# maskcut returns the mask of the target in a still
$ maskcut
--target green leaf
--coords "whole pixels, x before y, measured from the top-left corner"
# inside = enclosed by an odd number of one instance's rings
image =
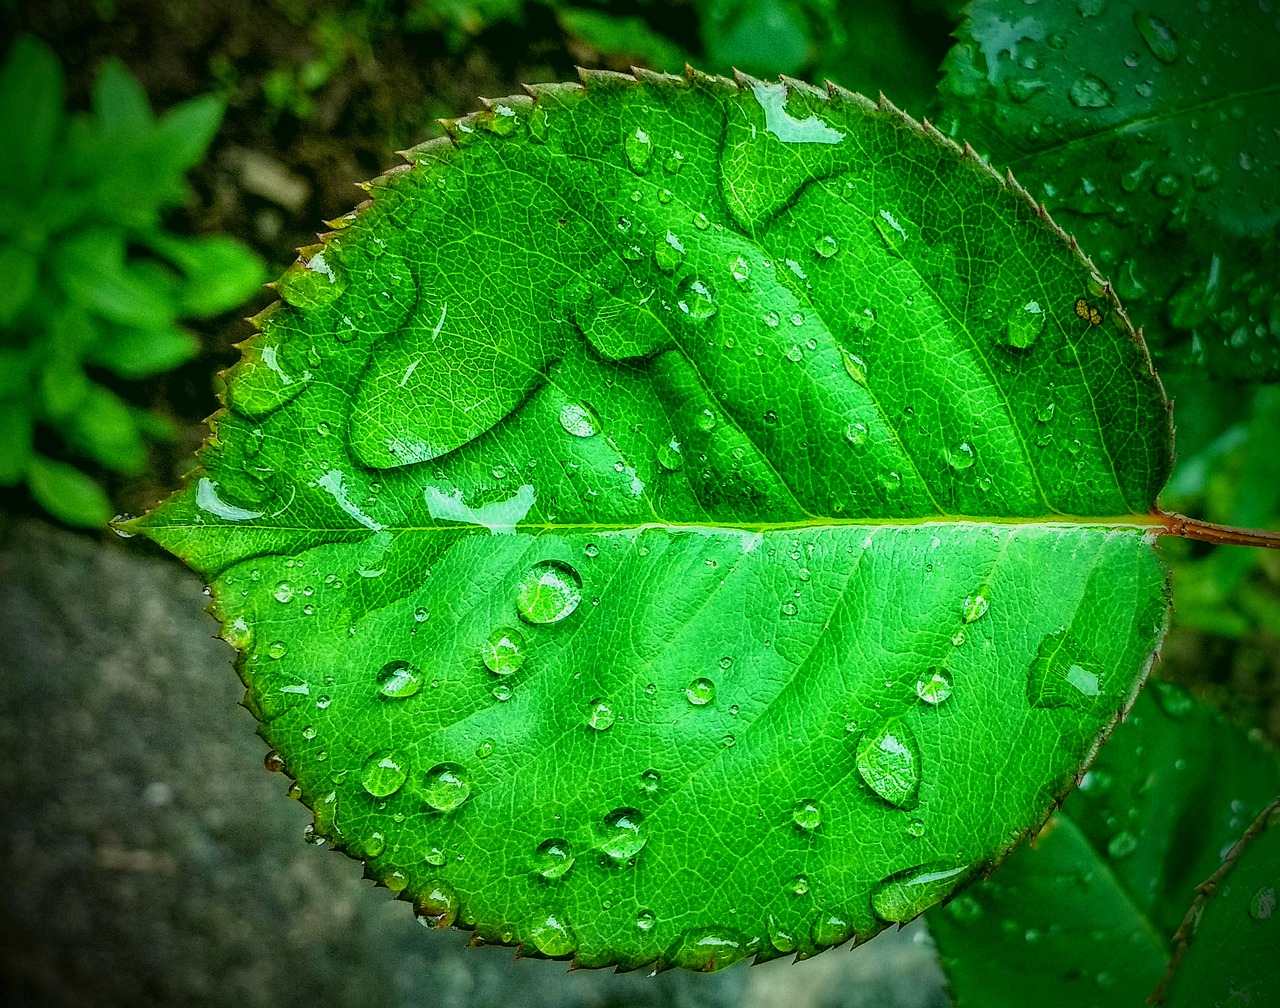
[[[203,95],[189,100],[173,108],[162,116],[154,132],[163,164],[173,175],[179,175],[199,163],[216,133],[225,110],[225,103],[215,95]]]
[[[46,44],[30,35],[22,35],[14,42],[0,71],[0,136],[5,138],[0,147],[0,186],[30,196],[45,176],[63,120],[64,78],[56,56]]]
[[[1225,863],[1200,891],[1178,934],[1180,948],[1158,997],[1151,1003],[1179,1008],[1213,1004],[1263,1004],[1273,999],[1280,979],[1280,958],[1276,957],[1277,889],[1280,877],[1280,798],[1262,813],[1228,855]]]
[[[702,969],[835,945],[914,916],[993,863],[1045,816],[1136,691],[1166,622],[1165,573],[1153,549],[1153,500],[1171,464],[1167,406],[1139,342],[1078,253],[1018,190],[936,133],[847,92],[690,76],[586,74],[587,86],[545,85],[447,126],[452,137],[416,149],[413,167],[380,180],[373,203],[290,269],[227,383],[227,405],[191,485],[133,524],[210,578],[224,636],[240,650],[249,703],[327,836],[430,918],[473,926],[481,938],[591,965],[656,963]]]
[[[145,470],[146,450],[142,435],[130,407],[112,392],[98,385],[91,385],[75,412],[64,423],[64,434],[71,445],[93,460],[110,469],[131,475],[138,475]]]
[[[155,267],[144,262],[125,262],[122,233],[103,229],[84,231],[58,245],[54,253],[53,268],[55,277],[72,302],[119,325],[143,328],[160,328],[173,324],[178,311],[171,290],[172,282],[157,274]]]
[[[678,45],[652,29],[641,17],[623,17],[594,10],[566,7],[557,11],[557,19],[566,31],[578,37],[601,53],[626,55],[643,65],[661,70],[676,71],[685,65],[688,56]]]
[[[148,241],[152,248],[182,270],[185,275],[179,308],[184,317],[207,318],[240,305],[261,287],[266,278],[264,262],[242,244],[228,237],[177,238],[167,235],[157,235]]]
[[[118,148],[138,144],[152,129],[154,116],[145,91],[141,84],[118,59],[113,58],[106,61],[100,69],[94,81],[92,100],[96,131],[105,143]]]
[[[734,67],[750,73],[796,73],[810,62],[813,47],[804,5],[786,0],[709,0],[701,5],[703,42],[708,58],[715,67],[727,70]]]
[[[1158,350],[1204,360],[1217,373],[1254,378],[1280,375],[1280,88],[1273,69],[1280,60],[1280,39],[1271,14],[1257,4],[1207,6],[1186,0],[1156,6],[1116,0],[1106,3],[1048,0],[1030,11],[1020,0],[975,0],[945,65],[947,74],[942,86],[947,121],[986,154],[1010,167],[1063,224],[1088,243]]]
[[[1176,686],[1156,681],[1137,701],[1126,722],[1118,727],[1077,789],[1031,844],[1016,851],[996,875],[928,916],[930,931],[937,942],[958,1008],[999,1008],[1036,1002],[1047,1004],[1141,1004],[1153,990],[1169,962],[1172,938],[1198,885],[1213,873],[1241,831],[1280,788],[1280,769],[1273,755]]]
[[[0,286],[0,326],[9,326],[30,300],[37,287],[39,260],[32,252],[11,242],[0,242],[0,276],[5,277],[4,284]]]
[[[30,465],[33,453],[33,420],[28,405],[23,401],[12,399],[0,399],[0,486],[13,486],[23,481]]]
[[[28,472],[28,483],[33,497],[43,508],[60,521],[73,526],[92,528],[105,526],[112,514],[110,504],[101,487],[88,476],[73,466],[37,455],[31,460]]]
[[[166,372],[196,356],[199,350],[199,342],[192,333],[177,327],[146,329],[113,327],[106,339],[95,347],[92,353],[92,361],[127,379],[138,380]]]

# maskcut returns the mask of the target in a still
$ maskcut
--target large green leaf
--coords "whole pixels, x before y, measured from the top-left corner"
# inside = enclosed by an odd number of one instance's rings
[[[935,132],[850,93],[690,74],[689,78],[587,74],[586,85],[541,86],[448,126],[450,136],[412,151],[413,165],[373,184],[374,201],[288,271],[228,383],[202,472],[158,510],[133,524],[210,578],[224,637],[239,649],[249,704],[327,836],[430,917],[475,928],[480,938],[589,964],[722,966],[743,957],[814,951],[913,917],[996,860],[1048,814],[1137,689],[1165,624],[1165,575],[1154,551],[1153,502],[1171,461],[1168,409],[1140,342],[1090,265],[1021,191]]]
[[[928,917],[959,1008],[1003,1008],[1027,1003],[1137,1005],[1150,995],[1169,963],[1174,935],[1199,884],[1212,875],[1243,830],[1280,789],[1280,769],[1274,755],[1175,686],[1156,682],[1138,699],[1126,721],[1105,744],[1081,784],[1033,843],[1015,852],[997,874]],[[1230,958],[1231,946],[1222,943],[1205,949],[1213,956]]]
[[[974,0],[947,61],[942,89],[947,124],[1000,164],[1007,164],[1064,226],[1084,240],[1117,284],[1135,323],[1144,327],[1156,350],[1202,360],[1218,373],[1253,378],[1280,374],[1280,87],[1275,68],[1280,60],[1280,33],[1270,4],[1176,0],[1158,5],[1121,0],[1045,0],[1029,10],[1022,0]]]

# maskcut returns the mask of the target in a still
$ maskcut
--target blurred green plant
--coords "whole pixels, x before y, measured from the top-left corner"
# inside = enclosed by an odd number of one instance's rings
[[[197,355],[198,341],[179,321],[212,317],[240,303],[264,281],[264,264],[240,243],[225,237],[180,237],[165,228],[162,212],[186,199],[185,173],[201,159],[220,122],[223,105],[215,96],[195,97],[157,118],[140,83],[116,60],[106,62],[94,81],[91,112],[69,113],[64,108],[64,76],[57,57],[43,42],[24,36],[14,43],[0,72],[0,215],[7,225],[0,237],[0,450],[0,487],[26,483],[34,499],[55,517],[71,525],[98,526],[109,520],[113,509],[99,480],[69,462],[47,456],[42,449],[85,459],[100,468],[133,477],[145,471],[148,440],[172,436],[164,418],[136,406],[98,379],[113,376],[128,383],[167,371]]]

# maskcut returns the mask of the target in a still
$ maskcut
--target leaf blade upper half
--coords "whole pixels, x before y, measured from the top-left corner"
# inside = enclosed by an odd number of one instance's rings
[[[587,75],[587,86],[546,86],[449,125],[451,138],[412,151],[413,166],[374,183],[374,201],[295,265],[227,383],[227,404],[192,484],[134,525],[208,575],[255,712],[327,835],[430,917],[474,927],[482,938],[592,965],[720,967],[743,957],[814,951],[910,918],[992,864],[1049,812],[1138,687],[1164,628],[1167,600],[1150,514],[1171,458],[1168,404],[1109,287],[1020,190],[929,129],[848,93],[690,75],[689,79]]]

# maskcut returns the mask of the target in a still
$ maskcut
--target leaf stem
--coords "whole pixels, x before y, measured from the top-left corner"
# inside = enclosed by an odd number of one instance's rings
[[[1253,546],[1272,549],[1280,549],[1280,531],[1245,529],[1199,521],[1181,515],[1158,512],[1165,534],[1221,545]]]

